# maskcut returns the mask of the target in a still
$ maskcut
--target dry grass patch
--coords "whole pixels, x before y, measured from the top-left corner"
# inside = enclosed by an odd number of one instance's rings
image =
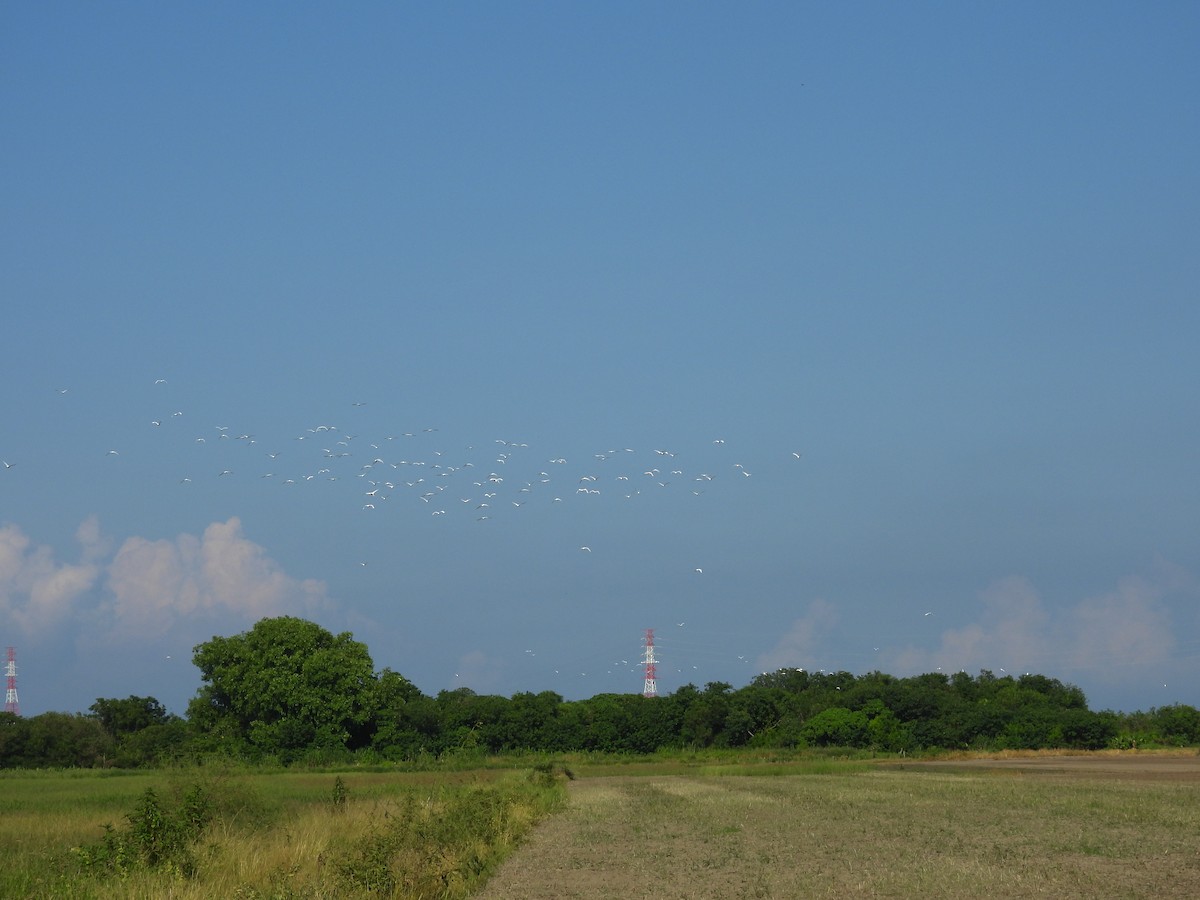
[[[906,769],[811,777],[743,778],[652,777],[587,780],[571,785],[571,809],[540,827],[528,847],[503,867],[482,898],[599,898],[982,897],[1200,896],[1200,782],[1167,783]]]

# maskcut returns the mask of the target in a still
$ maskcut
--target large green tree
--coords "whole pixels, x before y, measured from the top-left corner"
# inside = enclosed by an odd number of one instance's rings
[[[131,696],[125,699],[107,698],[97,698],[90,708],[91,714],[100,721],[106,730],[115,737],[135,732],[154,725],[160,725],[169,721],[171,717],[165,707],[154,697]]]
[[[183,719],[172,714],[154,697],[131,696],[125,699],[99,698],[90,708],[90,716],[98,721],[115,742],[114,760],[117,766],[134,767],[156,763],[180,751],[187,738],[187,726]]]
[[[217,637],[196,646],[193,659],[204,684],[187,709],[190,723],[216,749],[275,755],[286,761],[308,750],[332,751],[354,749],[367,743],[379,693],[368,648],[346,632],[336,636],[315,623],[294,616],[262,619],[249,631],[232,637]]]
[[[87,767],[110,764],[114,740],[94,717],[58,712],[46,712],[30,718],[23,718],[7,713],[0,713],[0,768],[17,767]]]

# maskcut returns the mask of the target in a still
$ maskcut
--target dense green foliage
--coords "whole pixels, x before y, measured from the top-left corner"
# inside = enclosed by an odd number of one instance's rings
[[[367,648],[346,632],[335,637],[317,624],[293,617],[262,619],[249,632],[229,638],[216,637],[197,647],[193,658],[205,683],[188,707],[188,718],[213,749],[245,754],[274,754],[290,756],[310,750],[341,750],[361,745],[377,704],[375,695],[378,684]]]
[[[428,797],[409,792],[390,815],[353,843],[348,852],[332,861],[338,885],[346,892],[363,892],[373,896],[426,897],[466,897],[474,886],[480,885],[534,822],[563,805],[565,795],[552,773],[534,770],[523,777],[509,777],[489,784],[447,787]]]
[[[0,843],[11,850],[0,873],[0,896],[33,900],[232,897],[247,900],[310,900],[321,897],[463,898],[473,892],[539,820],[564,806],[568,773],[560,763],[517,761],[517,767],[462,769],[453,759],[420,773],[377,772],[313,773],[210,759],[198,766],[181,765],[141,772],[98,769],[0,773],[0,789],[7,814],[0,822]]]
[[[212,818],[211,804],[202,787],[195,783],[174,807],[164,803],[153,788],[147,788],[134,809],[125,816],[129,827],[119,830],[110,824],[104,826],[104,837],[99,843],[74,848],[76,859],[83,870],[97,874],[124,876],[137,869],[163,869],[184,877],[191,877],[197,868],[194,847]]]
[[[714,681],[702,689],[690,684],[658,699],[634,694],[605,694],[570,702],[553,692],[482,695],[464,687],[429,697],[393,670],[376,673],[366,647],[346,633],[335,636],[314,623],[291,617],[264,619],[246,633],[197,645],[194,658],[203,682],[184,719],[169,714],[152,696],[97,700],[88,715],[48,713],[26,719],[0,714],[0,767],[139,766],[185,756],[222,755],[269,762],[318,764],[351,760],[407,760],[456,754],[587,751],[644,753],[673,748],[802,747],[836,746],[890,752],[953,749],[1125,748],[1200,744],[1200,712],[1191,706],[1176,705],[1130,714],[1090,711],[1080,688],[1040,675],[1005,676],[932,673],[902,679],[876,671],[860,675],[787,669],[761,675],[742,688]]]

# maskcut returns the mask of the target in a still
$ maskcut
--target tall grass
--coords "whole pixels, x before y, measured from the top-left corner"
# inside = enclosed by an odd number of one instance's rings
[[[303,900],[330,897],[462,897],[508,855],[531,825],[565,802],[561,778],[544,766],[522,772],[383,773],[246,773],[233,770],[179,770],[119,779],[42,774],[4,777],[0,809],[0,847],[8,864],[0,870],[0,897],[84,900],[230,897],[251,900]],[[209,823],[194,834],[171,830],[197,803],[202,796]],[[177,838],[185,844],[163,844]]]

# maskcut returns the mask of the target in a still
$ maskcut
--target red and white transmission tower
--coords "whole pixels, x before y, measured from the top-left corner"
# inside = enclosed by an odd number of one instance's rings
[[[5,712],[19,715],[19,706],[16,682],[16,659],[15,648],[10,646],[7,650],[6,673],[6,691]]]
[[[645,630],[644,643],[644,655],[643,659],[645,674],[643,697],[657,697],[656,674],[656,660],[654,654],[654,630],[649,628]]]

